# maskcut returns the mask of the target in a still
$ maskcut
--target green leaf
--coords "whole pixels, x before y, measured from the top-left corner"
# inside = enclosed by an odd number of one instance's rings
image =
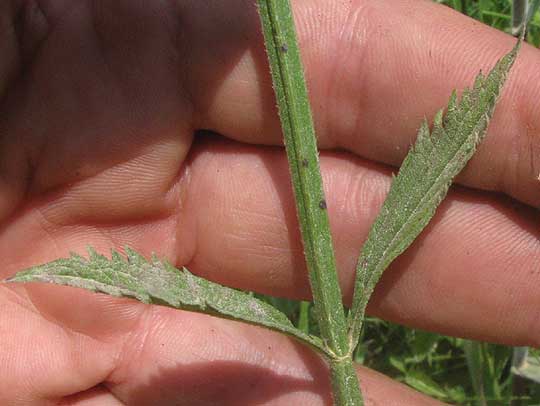
[[[527,17],[526,22],[529,23],[533,20],[535,14],[538,10],[540,7],[540,0],[532,0],[529,5],[528,13]]]
[[[486,405],[486,375],[485,371],[487,367],[483,349],[483,344],[479,342],[475,341],[466,340],[463,347],[471,380],[475,394],[478,399],[478,404],[483,406]]]
[[[486,78],[480,73],[477,77],[473,88],[464,90],[459,103],[455,91],[452,95],[444,119],[442,109],[436,116],[431,134],[427,121],[424,121],[419,131],[417,141],[405,159],[363,247],[358,263],[352,310],[349,315],[349,336],[353,347],[358,341],[366,306],[376,284],[384,271],[397,256],[407,249],[433,217],[437,207],[446,195],[454,177],[460,172],[472,156],[484,135],[506,78],[515,60],[522,41],[521,38],[512,50],[499,61]]]
[[[428,376],[422,372],[413,370],[408,372],[405,376],[405,382],[412,387],[430,396],[435,397],[440,399],[444,399],[448,397],[448,395],[445,390]]]
[[[97,253],[93,249],[89,249],[89,259],[73,253],[70,258],[61,259],[23,271],[10,278],[7,282],[43,282],[76,287],[120,297],[130,297],[145,303],[162,305],[185,310],[203,313],[265,327],[287,334],[309,345],[320,352],[327,353],[320,338],[306,334],[295,328],[285,315],[270,305],[254,297],[248,293],[222,286],[191,274],[186,268],[178,270],[167,262],[154,257],[149,261],[131,249],[126,248],[127,259],[113,251],[111,260]]]
[[[405,363],[402,359],[397,357],[393,355],[390,355],[389,360],[390,365],[391,365],[399,371],[404,374],[406,374],[407,369]]]
[[[424,331],[418,330],[413,330],[412,338],[408,344],[411,351],[414,356],[412,361],[416,363],[423,361],[427,357],[436,350],[437,345],[439,341],[439,335],[432,333]]]

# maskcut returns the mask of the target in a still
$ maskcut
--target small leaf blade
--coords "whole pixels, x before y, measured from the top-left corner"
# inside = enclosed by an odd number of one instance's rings
[[[466,89],[458,102],[455,92],[451,96],[445,117],[440,111],[436,116],[431,134],[426,120],[419,130],[417,141],[403,162],[398,174],[395,178],[382,208],[371,229],[358,261],[354,297],[348,323],[351,348],[355,347],[359,338],[366,306],[377,282],[393,260],[408,248],[433,217],[438,206],[445,197],[454,178],[464,167],[485,135],[488,124],[507,76],[517,56],[522,40],[521,38],[514,48],[497,63],[487,77],[479,74],[472,89]]]
[[[307,334],[295,328],[287,316],[272,306],[245,292],[223,286],[191,274],[186,268],[178,269],[156,257],[148,260],[132,250],[126,247],[126,259],[114,250],[110,259],[90,249],[88,259],[76,254],[20,272],[6,282],[42,282],[75,287],[119,297],[128,297],[150,304],[162,305],[179,309],[203,313],[224,318],[250,323],[284,333],[305,343],[320,352],[329,355],[322,342],[318,337]]]

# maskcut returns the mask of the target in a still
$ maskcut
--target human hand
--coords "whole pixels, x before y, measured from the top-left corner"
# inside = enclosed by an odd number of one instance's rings
[[[309,293],[287,167],[256,10],[250,1],[207,2],[11,0],[0,4],[0,95],[0,255],[2,279],[24,268],[94,246],[100,253],[128,245],[147,256],[153,252],[202,276],[227,285],[286,297],[307,298]],[[168,405],[329,404],[331,391],[324,363],[307,349],[281,335],[243,324],[51,285],[0,285],[0,305],[3,321],[0,330],[0,405]],[[356,257],[389,186],[391,166],[400,164],[424,115],[430,117],[447,102],[451,89],[470,85],[479,68],[487,69],[514,44],[511,38],[430,2],[385,0],[347,3],[316,0],[294,2],[320,146],[322,167],[344,296],[350,300]],[[538,223],[540,200],[538,183],[540,140],[538,51],[525,45],[508,83],[486,140],[458,180],[469,188],[454,188],[425,234],[386,272],[370,304],[370,313],[400,323],[444,333],[518,345],[540,345],[538,264],[540,260]],[[358,368],[362,387],[371,404],[420,405],[439,404],[367,369]]]

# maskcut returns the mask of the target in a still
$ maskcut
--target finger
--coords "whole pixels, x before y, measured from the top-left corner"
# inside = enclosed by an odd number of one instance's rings
[[[404,157],[424,117],[433,117],[436,111],[446,105],[452,89],[470,86],[479,70],[489,70],[498,58],[510,50],[515,40],[511,37],[472,20],[434,2],[411,0],[402,1],[386,0],[374,2],[333,2],[319,1],[297,1],[293,3],[320,146],[327,148],[344,148],[368,159],[397,166]],[[540,64],[540,51],[524,45],[498,107],[487,138],[460,178],[460,183],[480,189],[501,191],[528,204],[540,207],[540,188],[537,180],[540,170],[540,117],[537,113],[540,107],[540,73],[536,67]],[[257,17],[247,11],[235,17],[238,30],[250,27],[248,49],[235,64],[222,66],[229,74],[220,76],[213,65],[200,69],[206,60],[212,60],[207,50],[216,53],[214,35],[202,36],[198,41],[202,44],[194,54],[192,77],[195,108],[199,113],[199,126],[250,143],[281,144],[281,139],[262,39],[250,21]],[[214,33],[232,17],[222,10],[221,17],[216,17]],[[215,76],[225,77],[216,87]],[[201,19],[194,30],[205,24]]]
[[[99,223],[100,211],[79,210],[81,195],[66,193],[66,197],[29,208],[26,214],[8,226],[0,238],[0,258],[11,258],[1,266],[6,276],[28,266],[67,255],[69,251],[84,252],[88,244],[105,253],[112,247],[121,248],[126,244],[148,255],[155,251],[198,274],[223,284],[274,295],[301,298],[309,297],[309,289],[284,150],[277,148],[251,147],[217,138],[200,136],[190,161],[171,198],[177,203],[177,209],[162,217],[151,217],[131,223]],[[536,270],[540,261],[540,246],[538,236],[538,212],[497,196],[457,188],[440,208],[432,224],[404,255],[392,265],[376,290],[369,310],[373,314],[401,323],[447,334],[463,336],[510,344],[539,344],[540,330],[535,311],[540,306]],[[389,170],[369,163],[346,153],[323,153],[321,159],[340,278],[346,298],[351,298],[356,262],[361,246],[387,192],[391,180]]]
[[[120,404],[139,405],[156,404],[165,405],[188,404],[209,405],[266,404],[270,405],[291,404],[321,405],[330,403],[330,388],[326,364],[315,354],[284,336],[259,328],[202,315],[136,303],[68,288],[34,285],[27,287],[0,287],[2,307],[7,315],[4,333],[0,335],[3,350],[0,399],[6,404],[48,404],[71,405]],[[373,404],[428,405],[439,404],[374,372],[362,369],[360,373],[366,396]],[[25,328],[20,328],[21,319]]]
[[[159,404],[176,404],[180,398],[184,404],[216,405],[260,404],[271,405],[326,405],[331,403],[329,372],[325,364],[308,349],[279,334],[247,325],[196,314],[174,312],[169,309],[154,308],[148,314],[141,327],[140,334],[133,335],[134,340],[143,341],[145,345],[131,345],[135,351],[126,352],[122,363],[107,384],[113,394],[127,404],[144,405],[159,400]],[[440,403],[422,396],[378,374],[363,368],[358,368],[362,388],[367,404],[402,405],[436,405]],[[136,365],[149,365],[148,369],[137,368]]]
[[[2,50],[3,56],[0,62],[0,100],[2,99],[7,88],[18,68],[19,62],[17,52],[15,45],[17,42],[15,38],[15,28],[13,24],[13,17],[15,14],[13,1],[4,1],[0,6],[0,47]]]
[[[124,403],[120,401],[107,389],[103,385],[99,385],[83,392],[63,398],[63,399],[56,404],[59,406],[124,406]]]
[[[52,320],[48,320],[41,313],[41,309],[33,304],[26,290],[20,287],[10,288],[0,284],[0,308],[2,312],[2,327],[0,331],[0,341],[2,349],[0,359],[3,366],[0,381],[0,403],[8,405],[54,405],[61,397],[94,387],[93,383],[102,380],[112,371],[117,346],[100,339],[99,335],[89,336],[76,329],[63,329]],[[48,291],[51,304],[62,305],[65,311],[70,304],[78,304],[74,297],[62,296],[61,291],[53,289]],[[69,315],[74,320],[97,318],[95,314],[87,313],[85,318],[82,313]],[[54,294],[61,293],[55,299]],[[61,304],[63,299],[67,300]]]

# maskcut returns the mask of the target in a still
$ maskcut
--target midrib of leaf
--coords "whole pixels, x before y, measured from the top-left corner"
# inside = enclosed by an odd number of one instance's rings
[[[191,274],[185,267],[179,270],[168,263],[155,257],[148,261],[131,249],[126,248],[127,260],[114,251],[110,260],[90,249],[88,259],[72,253],[70,258],[61,259],[20,272],[7,282],[42,282],[70,286],[108,294],[113,296],[133,298],[145,303],[160,305],[212,315],[265,327],[288,335],[331,357],[320,338],[305,333],[296,328],[285,315],[270,305],[245,292],[222,286]]]
[[[349,332],[350,348],[354,348],[357,344],[367,304],[377,282],[388,265],[410,245],[432,218],[436,209],[447,193],[453,179],[463,168],[474,153],[477,146],[483,137],[497,100],[508,73],[514,62],[521,43],[521,38],[511,52],[501,59],[485,79],[481,74],[477,77],[473,90],[465,91],[459,104],[455,93],[451,97],[447,114],[443,122],[441,110],[436,116],[432,136],[425,120],[419,131],[418,140],[405,159],[397,177],[395,178],[387,198],[369,234],[359,259],[352,310],[349,315]]]

